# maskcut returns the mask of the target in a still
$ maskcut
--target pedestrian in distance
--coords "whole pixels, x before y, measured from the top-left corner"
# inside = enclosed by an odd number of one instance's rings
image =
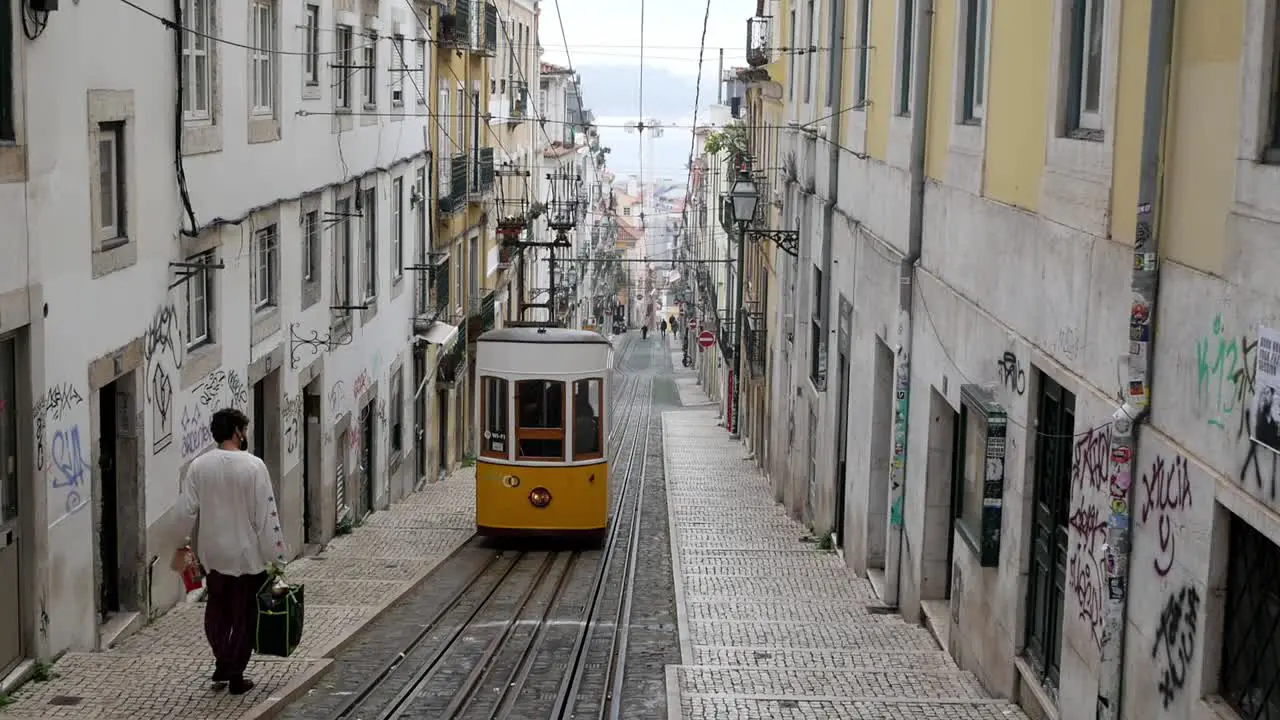
[[[244,675],[254,647],[258,592],[264,589],[272,575],[279,574],[287,553],[269,472],[263,460],[248,452],[249,418],[240,410],[229,408],[214,412],[209,427],[217,447],[194,459],[187,470],[185,490],[178,504],[188,530],[198,518],[199,524],[196,547],[200,561],[207,573],[204,629],[216,663],[212,679],[215,691],[227,687],[232,695],[242,695],[254,687],[254,682]]]
[[[660,329],[662,338],[665,340],[667,332],[668,326],[667,321],[664,317],[661,322]]]

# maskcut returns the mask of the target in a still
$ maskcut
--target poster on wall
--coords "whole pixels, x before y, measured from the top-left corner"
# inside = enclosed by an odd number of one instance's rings
[[[1280,331],[1260,326],[1257,347],[1256,386],[1252,411],[1252,440],[1280,454]]]

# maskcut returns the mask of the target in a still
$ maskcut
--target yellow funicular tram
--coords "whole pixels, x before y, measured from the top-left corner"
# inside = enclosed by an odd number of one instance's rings
[[[607,527],[609,493],[607,451],[610,393],[608,382],[613,346],[596,332],[552,327],[510,327],[486,332],[477,338],[476,371],[479,387],[476,480],[476,521],[478,534],[490,536],[537,536],[603,538]]]

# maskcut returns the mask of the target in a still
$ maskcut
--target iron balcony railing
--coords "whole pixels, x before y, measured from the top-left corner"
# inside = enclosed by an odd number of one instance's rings
[[[744,341],[746,356],[753,377],[762,377],[766,371],[767,345],[766,329],[763,312],[747,312],[744,328]]]
[[[770,47],[772,35],[772,16],[756,16],[747,18],[746,57],[749,67],[760,67],[769,63],[771,51]]]
[[[471,0],[450,0],[440,18],[440,38],[438,44],[441,47],[455,48],[459,47],[466,48],[471,46]]]
[[[497,6],[492,2],[485,2],[484,9],[483,42],[481,47],[477,49],[485,55],[492,57],[496,55],[498,43],[498,31],[499,20]]]
[[[468,154],[459,154],[442,160],[440,211],[444,213],[450,213],[458,210],[465,202],[468,189]]]
[[[481,195],[491,192],[494,187],[494,148],[480,148],[473,169],[472,192]]]

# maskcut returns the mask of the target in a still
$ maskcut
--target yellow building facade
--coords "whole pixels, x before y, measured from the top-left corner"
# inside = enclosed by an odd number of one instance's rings
[[[934,629],[952,656],[995,694],[1017,700],[1032,717],[1266,718],[1280,695],[1274,661],[1280,641],[1266,598],[1280,596],[1280,582],[1257,568],[1280,566],[1280,520],[1270,388],[1279,288],[1268,280],[1280,231],[1280,183],[1274,3],[1256,0],[1125,3],[1104,0],[847,0],[773,5],[775,56],[768,75],[781,85],[783,125],[774,176],[783,202],[773,226],[800,229],[798,258],[773,252],[769,281],[779,289],[771,327],[770,475],[789,510],[839,547],[852,573],[869,576],[886,604]],[[757,92],[751,115],[762,135],[771,110]]]

